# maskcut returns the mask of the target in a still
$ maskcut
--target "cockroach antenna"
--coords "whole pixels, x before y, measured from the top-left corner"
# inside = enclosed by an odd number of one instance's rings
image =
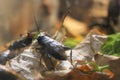
[[[40,31],[39,27],[39,23],[38,25],[35,15],[33,13],[33,17],[36,27],[37,31],[40,32],[39,29]]]
[[[35,17],[34,8],[32,5],[32,10],[33,10],[32,14],[33,20],[35,24],[37,31],[37,32],[41,32],[39,31],[40,29],[40,25],[38,24],[36,19],[38,18]],[[33,0],[30,0],[32,4],[33,5],[34,5],[33,2],[34,4]]]

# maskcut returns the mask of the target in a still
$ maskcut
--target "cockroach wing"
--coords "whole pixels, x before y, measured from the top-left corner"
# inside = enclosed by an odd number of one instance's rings
[[[47,52],[49,54],[55,58],[59,60],[66,60],[67,58],[66,53],[65,55],[65,50],[63,45],[55,40],[49,37],[45,36],[40,36],[38,39],[39,44],[42,45],[43,49],[45,49]]]
[[[12,43],[8,48],[11,50],[15,50],[23,48],[30,45],[32,42],[32,40],[34,36],[33,35],[35,34],[31,33],[28,33],[27,36],[17,40],[14,42],[13,41],[13,45]]]

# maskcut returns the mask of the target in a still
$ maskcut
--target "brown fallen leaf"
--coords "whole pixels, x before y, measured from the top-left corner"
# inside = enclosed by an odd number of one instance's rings
[[[81,66],[79,66],[76,68],[83,72],[87,73],[91,72],[91,70],[89,66],[85,64]]]
[[[102,65],[109,65],[111,71],[113,72],[114,76],[112,79],[115,80],[120,80],[120,58],[115,56],[107,55],[101,55],[97,54],[96,56],[95,54],[95,60],[97,64]]]
[[[106,74],[111,78],[113,78],[114,77],[114,73],[112,72],[108,69],[105,69],[101,72],[104,72]]]
[[[95,73],[86,74],[81,72],[80,70],[77,69],[73,70],[67,74],[61,77],[62,76],[47,76],[42,79],[39,80],[112,80],[109,78],[110,77],[106,75],[106,74],[94,72]]]

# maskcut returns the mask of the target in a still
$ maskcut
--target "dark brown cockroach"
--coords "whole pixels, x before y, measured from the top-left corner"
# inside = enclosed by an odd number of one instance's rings
[[[21,49],[26,47],[30,45],[31,44],[34,37],[34,34],[32,33],[27,33],[27,36],[21,39],[14,42],[13,41],[13,45],[12,43],[8,48],[9,49],[1,53],[0,54],[0,64],[4,64],[9,60],[13,58],[17,55],[19,54],[15,54],[18,52],[19,53],[18,51]]]
[[[42,48],[42,50],[46,51],[47,54],[54,57],[55,59],[62,60],[66,60],[67,59],[67,55],[65,53],[66,50],[71,49],[67,47],[64,47],[62,44],[55,40],[49,37],[44,34],[41,34],[37,39],[39,44]]]
[[[47,34],[43,32],[42,34],[41,32],[40,36],[39,34],[37,40],[39,44],[42,48],[42,50],[44,50],[48,55],[52,56],[56,59],[61,60],[67,60],[67,55],[65,53],[66,50],[71,49],[71,48],[63,46],[61,43],[54,39],[53,39]],[[65,14],[64,14],[60,22],[59,29],[61,25],[62,27],[62,25],[64,21],[64,20],[69,13],[70,13],[69,9],[68,8]],[[40,26],[38,25],[36,21],[35,16],[34,17],[34,21],[35,19],[37,29],[39,29]]]
[[[31,44],[34,37],[34,34],[32,33],[27,33],[27,36],[24,38],[16,41],[11,45],[10,45],[8,49],[10,50],[14,50],[23,48]]]

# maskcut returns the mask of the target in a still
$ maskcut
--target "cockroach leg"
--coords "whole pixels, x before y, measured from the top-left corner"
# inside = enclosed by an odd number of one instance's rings
[[[75,67],[73,63],[72,54],[72,48],[70,51],[70,60],[71,64],[73,67],[74,69]]]
[[[48,58],[49,61],[50,59],[50,63],[52,67],[51,66],[51,70],[55,70],[55,66],[53,62],[52,61],[52,60],[49,55],[50,54],[47,54]]]

